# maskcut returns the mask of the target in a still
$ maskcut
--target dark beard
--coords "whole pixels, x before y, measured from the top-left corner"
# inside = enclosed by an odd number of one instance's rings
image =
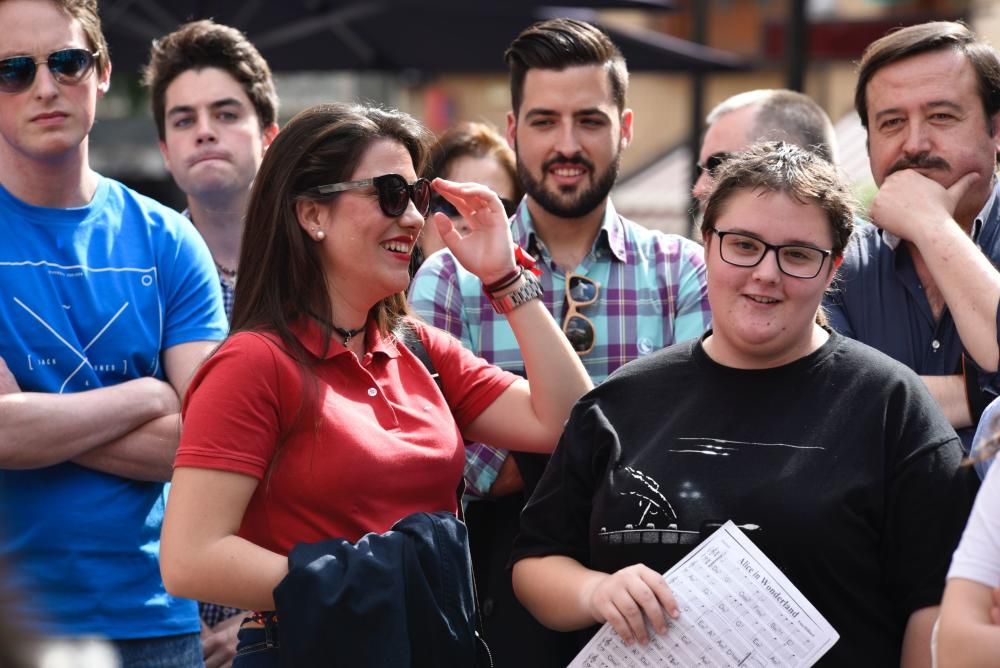
[[[608,167],[590,187],[580,192],[575,199],[568,202],[545,189],[541,181],[535,180],[518,154],[516,164],[518,177],[526,193],[548,213],[559,218],[573,219],[582,217],[590,213],[603,203],[609,194],[617,179],[620,167],[621,151],[620,149]],[[592,168],[590,174],[593,174],[592,164],[578,155],[568,159],[561,156],[545,162],[542,167],[543,179],[549,165],[554,162],[582,164]]]

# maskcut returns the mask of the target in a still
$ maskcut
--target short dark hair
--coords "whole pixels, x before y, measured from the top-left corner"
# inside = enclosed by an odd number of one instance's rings
[[[864,127],[868,130],[867,99],[867,84],[878,70],[888,65],[913,56],[937,50],[953,49],[963,54],[975,70],[979,86],[979,92],[987,122],[1000,110],[1000,60],[996,51],[987,43],[979,39],[965,24],[958,22],[935,21],[902,28],[889,33],[868,46],[863,55],[858,68],[858,78],[855,93],[855,107]]]
[[[437,177],[447,178],[449,167],[456,160],[463,157],[485,158],[490,156],[500,165],[509,177],[514,188],[512,199],[516,201],[521,200],[522,190],[517,174],[514,153],[500,134],[492,127],[484,123],[474,122],[465,122],[457,125],[442,134],[430,149],[429,159],[423,173],[424,177],[430,179]]]
[[[799,202],[814,204],[821,208],[827,216],[834,241],[833,256],[841,256],[853,231],[856,206],[849,187],[831,163],[808,149],[786,142],[763,142],[754,145],[721,164],[715,176],[716,185],[706,205],[701,227],[703,237],[707,238],[733,196],[739,191],[783,192]]]
[[[176,77],[191,69],[218,68],[230,74],[242,87],[254,108],[262,130],[276,122],[278,111],[278,99],[268,64],[251,42],[237,29],[208,20],[199,20],[184,24],[179,29],[153,42],[149,62],[143,72],[143,82],[151,90],[151,105],[160,141],[165,139],[166,90]]]
[[[300,199],[326,200],[335,195],[317,195],[310,190],[316,186],[348,180],[371,145],[382,138],[398,142],[407,150],[418,173],[426,160],[427,130],[417,121],[405,113],[368,106],[337,103],[311,106],[293,117],[277,135],[265,154],[250,193],[238,266],[255,268],[237,282],[230,331],[262,330],[276,333],[300,362],[307,363],[311,358],[288,327],[296,318],[314,316],[328,342],[336,317],[332,312],[320,246],[299,224],[295,204]],[[385,297],[370,312],[383,334],[395,330],[408,312],[404,292]],[[338,243],[333,237],[323,243]]]
[[[624,57],[618,48],[604,32],[589,23],[567,18],[558,18],[537,23],[529,27],[517,36],[505,53],[504,57],[510,69],[511,102],[514,113],[518,114],[523,98],[524,80],[529,69],[561,70],[574,66],[599,65],[607,70],[614,101],[619,110],[624,110],[628,81],[628,73]]]

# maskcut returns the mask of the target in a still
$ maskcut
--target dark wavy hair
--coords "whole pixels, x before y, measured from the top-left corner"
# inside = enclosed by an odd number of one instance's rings
[[[567,18],[559,18],[535,23],[517,36],[505,53],[504,58],[510,69],[510,85],[513,114],[518,115],[523,98],[524,80],[529,69],[561,70],[575,66],[596,65],[606,67],[614,101],[619,111],[624,110],[628,81],[628,73],[624,57],[619,49],[604,32],[589,23]]]
[[[143,82],[150,90],[152,111],[160,140],[165,140],[166,89],[177,77],[187,71],[208,68],[217,68],[226,72],[240,84],[253,106],[262,130],[276,122],[278,114],[278,98],[268,64],[251,42],[237,29],[208,20],[200,20],[187,23],[168,35],[153,41],[149,62],[143,70]]]
[[[427,132],[420,123],[405,113],[363,105],[341,104],[319,104],[300,112],[280,131],[265,154],[251,192],[245,224],[239,266],[253,269],[242,274],[236,286],[230,331],[269,331],[279,336],[289,350],[301,363],[311,363],[311,357],[291,332],[289,324],[300,317],[312,317],[318,322],[328,346],[334,320],[319,245],[300,227],[296,212],[296,202],[302,198],[319,200],[331,197],[309,193],[311,187],[349,180],[363,155],[374,142],[384,139],[396,141],[406,148],[418,172],[426,160]],[[396,329],[408,311],[404,292],[385,297],[369,312],[384,335]],[[336,238],[327,238],[326,243],[337,243]]]

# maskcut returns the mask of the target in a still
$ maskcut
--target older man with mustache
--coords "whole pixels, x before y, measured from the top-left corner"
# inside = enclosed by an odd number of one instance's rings
[[[998,394],[998,302],[1000,298],[1000,209],[995,171],[1000,140],[1000,61],[996,51],[981,41],[962,23],[931,22],[896,31],[870,44],[861,61],[854,105],[867,129],[871,170],[880,188],[869,213],[875,226],[859,232],[848,247],[839,283],[826,301],[833,328],[885,352],[918,372],[967,446],[984,407]]]

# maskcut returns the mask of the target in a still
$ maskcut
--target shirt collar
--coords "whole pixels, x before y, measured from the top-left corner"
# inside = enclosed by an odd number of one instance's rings
[[[974,220],[971,232],[971,238],[973,242],[977,244],[984,225],[990,214],[998,198],[998,188],[1000,184],[994,176],[994,183],[991,193],[984,206]],[[883,240],[892,250],[896,250],[902,240],[899,237],[888,231],[883,231],[882,236]]]
[[[319,359],[331,359],[339,355],[350,352],[337,337],[330,338],[329,346],[324,357],[325,340],[319,324],[312,318],[298,318],[289,326],[292,332],[303,346],[310,354]],[[366,354],[382,354],[390,358],[394,358],[400,356],[395,335],[383,336],[380,332],[374,320],[370,317],[365,328]]]
[[[621,218],[617,213],[609,197],[606,201],[605,213],[602,220],[601,227],[595,240],[592,252],[601,247],[605,247],[621,262],[627,261],[625,228]],[[514,242],[535,256],[544,244],[534,228],[533,221],[527,205],[528,196],[524,196],[510,222]]]

